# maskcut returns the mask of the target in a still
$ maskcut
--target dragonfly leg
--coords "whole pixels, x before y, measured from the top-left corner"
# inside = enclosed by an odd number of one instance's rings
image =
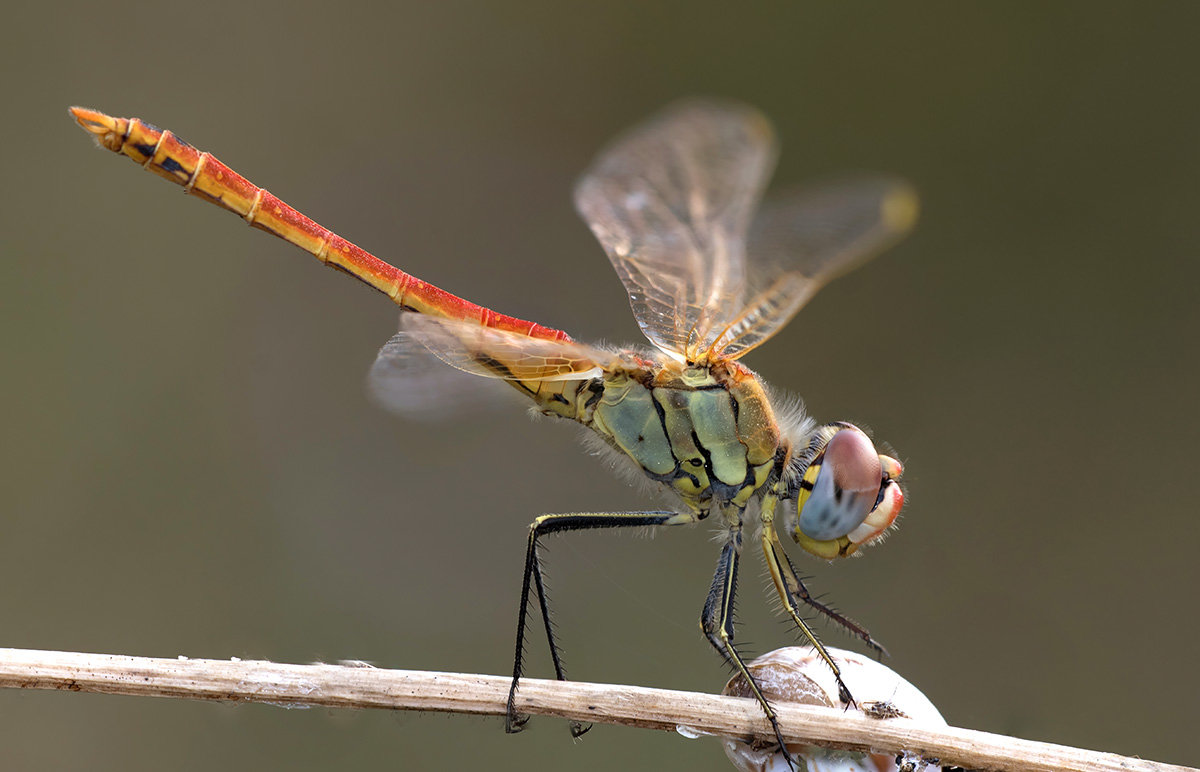
[[[774,507],[777,500],[775,496],[769,495],[764,498],[761,510],[762,527],[761,532],[762,548],[772,580],[784,607],[794,623],[834,674],[838,685],[840,699],[848,706],[856,704],[842,679],[840,669],[813,631],[800,615],[800,604],[804,603],[835,622],[863,641],[881,655],[887,652],[862,626],[812,597],[800,579],[792,563],[784,551],[773,526]]]
[[[741,523],[730,528],[729,536],[722,550],[712,584],[701,615],[700,623],[702,631],[728,665],[740,674],[761,706],[775,735],[780,750],[791,769],[797,769],[796,763],[786,748],[775,711],[734,645],[734,602],[737,585],[737,572],[742,543]]]
[[[858,623],[812,597],[799,577],[794,566],[782,548],[775,533],[771,531],[769,536],[764,532],[764,549],[773,578],[776,571],[772,564],[777,565],[782,578],[784,586],[789,597],[784,599],[785,606],[794,617],[797,613],[796,601],[801,601],[845,629],[881,656],[887,655],[887,649],[870,635],[869,631]]]
[[[519,732],[529,718],[517,712],[515,701],[520,678],[523,670],[524,646],[531,588],[535,591],[549,646],[556,677],[560,681],[566,679],[549,611],[538,548],[540,539],[549,534],[592,529],[677,525],[697,522],[701,516],[695,513],[654,512],[608,512],[604,513],[581,513],[549,514],[538,517],[530,525],[522,584],[516,638],[513,677],[508,697],[505,728],[508,733]],[[591,727],[572,720],[571,725],[572,735],[578,737]]]

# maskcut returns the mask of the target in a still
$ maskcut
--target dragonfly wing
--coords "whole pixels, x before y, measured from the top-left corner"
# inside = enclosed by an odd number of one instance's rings
[[[917,199],[914,191],[904,182],[888,177],[855,177],[821,185],[797,188],[767,200],[751,225],[748,237],[747,303],[713,340],[708,356],[739,357],[779,331],[823,284],[857,267],[899,239],[911,228],[917,216]]]
[[[467,414],[487,412],[506,402],[520,400],[514,391],[447,366],[417,339],[406,332],[398,332],[382,347],[369,371],[367,379],[368,393],[379,406],[408,420],[430,422],[462,417]]]
[[[773,167],[776,154],[773,132],[766,118],[751,108],[734,103],[714,101],[687,101],[674,104],[618,139],[600,155],[575,188],[575,205],[605,250],[627,291],[636,320],[649,340],[671,356],[686,358],[707,346],[726,323],[730,309],[741,309],[745,295],[745,239],[751,216]]]
[[[470,321],[437,318],[408,312],[401,317],[401,333],[422,345],[440,360],[460,370],[484,377],[521,381],[577,380],[596,376],[617,358],[614,354],[577,342],[534,338],[515,332],[486,327]]]

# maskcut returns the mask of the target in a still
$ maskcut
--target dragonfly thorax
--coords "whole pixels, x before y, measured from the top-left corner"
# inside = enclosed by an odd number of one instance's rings
[[[587,412],[579,419],[635,463],[650,478],[667,485],[691,507],[705,512],[717,503],[743,507],[767,481],[781,444],[779,429],[764,390],[754,374],[733,361],[701,366],[665,361],[652,368],[624,368],[609,370],[599,379]]]

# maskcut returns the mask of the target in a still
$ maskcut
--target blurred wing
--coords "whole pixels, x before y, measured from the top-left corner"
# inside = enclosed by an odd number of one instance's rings
[[[514,332],[499,330],[468,321],[438,318],[412,313],[401,315],[401,333],[418,342],[439,359],[460,370],[479,376],[519,381],[573,380],[593,377],[601,372],[604,366],[617,360],[614,354],[572,341],[556,341],[530,337]]]
[[[506,402],[518,402],[519,398],[515,391],[447,366],[418,340],[403,331],[393,336],[380,350],[367,376],[368,393],[376,403],[389,411],[411,421],[430,422],[464,417],[489,411]]]
[[[707,357],[737,358],[777,333],[823,284],[861,265],[904,235],[914,224],[918,210],[916,193],[905,182],[885,177],[857,177],[814,187],[799,188],[767,200],[752,224],[748,235],[747,303],[714,338]]]
[[[773,131],[759,112],[740,104],[711,101],[686,101],[672,105],[618,139],[600,155],[575,188],[575,206],[605,250],[627,291],[635,318],[651,343],[675,358],[691,358],[691,353],[706,349],[733,312],[742,307],[745,296],[745,237],[751,216],[772,169],[776,155]]]

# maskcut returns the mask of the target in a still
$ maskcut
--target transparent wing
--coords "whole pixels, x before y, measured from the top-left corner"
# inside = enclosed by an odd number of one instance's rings
[[[447,366],[417,339],[405,332],[398,332],[381,348],[368,374],[367,381],[368,393],[378,405],[410,421],[429,422],[465,417],[488,412],[507,402],[520,402],[516,392],[492,381],[486,380]]]
[[[460,370],[476,375],[507,380],[530,381],[574,380],[598,375],[605,366],[615,363],[616,355],[587,345],[571,341],[555,341],[528,337],[519,333],[494,329],[467,321],[437,318],[408,312],[401,317],[401,333],[422,345],[440,360]]]
[[[915,222],[918,208],[916,194],[905,182],[885,177],[857,177],[819,185],[798,188],[768,199],[752,223],[748,237],[747,302],[714,337],[706,357],[738,358],[779,331],[823,284],[861,265],[905,234]]]
[[[605,250],[627,291],[635,317],[648,340],[673,357],[691,359],[694,352],[707,349],[732,312],[742,308],[745,297],[745,238],[750,219],[772,169],[776,153],[773,133],[767,120],[758,112],[740,104],[712,101],[686,101],[672,105],[618,139],[600,155],[575,188],[575,205]]]

